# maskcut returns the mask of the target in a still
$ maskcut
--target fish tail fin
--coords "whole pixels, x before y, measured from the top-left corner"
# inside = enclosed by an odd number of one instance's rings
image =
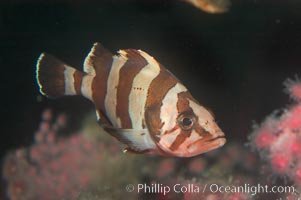
[[[82,80],[87,79],[92,80],[90,76],[67,65],[63,62],[51,55],[44,53],[42,53],[39,58],[37,62],[36,69],[36,77],[40,92],[44,95],[51,98],[55,98],[67,95],[77,95],[82,94],[89,98],[86,93],[86,87],[87,81]]]

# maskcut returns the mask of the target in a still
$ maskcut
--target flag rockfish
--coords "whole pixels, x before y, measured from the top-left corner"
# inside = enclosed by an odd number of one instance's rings
[[[100,44],[96,42],[84,62],[83,72],[69,66],[51,55],[44,53],[41,54],[37,62],[36,71],[36,76],[40,91],[45,96],[54,98],[69,95],[81,95],[92,101],[95,105],[97,117],[101,124],[108,133],[115,137],[126,146],[125,150],[131,152],[169,156],[188,157],[194,156],[215,149],[224,145],[226,141],[224,134],[216,123],[212,114],[205,107],[201,105],[194,99],[186,88],[179,80],[157,61],[153,57],[141,50],[130,49],[118,51],[118,55],[113,55]]]

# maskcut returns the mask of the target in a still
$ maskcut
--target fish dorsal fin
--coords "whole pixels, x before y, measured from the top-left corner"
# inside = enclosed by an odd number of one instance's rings
[[[99,43],[94,43],[94,44],[84,62],[84,72],[94,75],[98,72],[96,71],[100,71],[102,67],[111,67],[112,59],[112,54]]]
[[[138,66],[143,67],[147,65],[149,63],[147,58],[145,58],[141,50],[131,49],[126,49],[124,50],[119,50],[118,53],[118,58],[125,59],[127,62],[128,66],[132,67],[134,66]]]
[[[145,66],[147,65],[154,66],[156,69],[159,65],[159,63],[151,56],[147,53],[141,50],[131,49],[119,50],[117,55],[113,55],[99,43],[94,43],[94,44],[84,62],[84,72],[85,72],[89,74],[94,75],[101,71],[102,68],[111,68],[112,64],[113,63],[115,59],[120,60],[124,60],[124,64],[126,61],[128,67]]]
[[[156,145],[151,138],[149,134],[147,129],[135,130],[137,129],[127,129],[117,128],[110,126],[104,125],[103,127],[105,131],[106,131],[110,134],[116,138],[121,142],[126,145],[132,150],[136,151],[137,152],[141,152],[154,149],[156,148]]]

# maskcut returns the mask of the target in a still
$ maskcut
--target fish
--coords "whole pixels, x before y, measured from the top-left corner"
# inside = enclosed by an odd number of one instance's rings
[[[57,58],[47,53],[41,53],[36,64],[36,78],[40,93],[48,98],[57,98],[70,95],[80,95],[94,102],[97,120],[103,129],[126,146],[123,152],[174,157],[192,157],[223,146],[226,141],[224,134],[215,121],[214,117],[210,110],[206,108],[195,100],[185,86],[169,71],[153,57],[144,51],[132,49],[119,50],[115,56],[99,43],[95,43],[84,61],[83,70],[79,70],[66,64]]]
[[[231,5],[231,4],[230,0],[183,0],[188,3],[189,3],[199,9],[208,13],[213,14],[217,14],[224,13],[228,11]]]

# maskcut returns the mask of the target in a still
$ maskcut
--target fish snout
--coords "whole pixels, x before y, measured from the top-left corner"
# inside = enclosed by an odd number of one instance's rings
[[[190,155],[190,156],[194,156],[200,154],[211,151],[212,150],[216,149],[223,146],[226,142],[226,138],[224,136],[223,132],[219,132],[219,134],[218,136],[208,140],[204,140],[202,139],[198,140],[190,145],[189,145],[187,149]]]

